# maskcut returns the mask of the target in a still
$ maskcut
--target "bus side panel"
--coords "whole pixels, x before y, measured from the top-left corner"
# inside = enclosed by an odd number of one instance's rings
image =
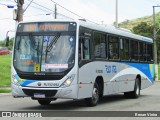
[[[92,97],[92,94],[93,84],[79,84],[79,90],[78,95],[78,99],[87,98]]]
[[[141,82],[141,89],[147,88],[148,87],[152,85],[154,80],[154,66],[153,64],[137,63],[122,63],[122,64],[124,67],[123,66],[123,71],[121,71],[121,76],[124,75],[126,76],[126,80],[133,80],[133,86],[135,82],[135,80],[139,74]],[[125,66],[127,68],[124,68]]]
[[[89,65],[87,64],[83,66],[79,69],[79,76],[78,85],[79,87],[78,90],[79,88],[78,93],[78,97],[79,99],[84,98],[88,98],[92,96],[93,84],[93,79],[91,73],[91,69]]]
[[[126,75],[121,73],[119,79],[119,92],[124,92],[133,91],[134,90],[135,78],[136,75],[128,75],[130,74]]]
[[[146,72],[148,71],[148,74],[147,72],[149,79],[150,82],[148,82],[148,79],[144,79],[146,78],[142,79],[141,84],[141,89],[144,89],[148,87],[154,83],[154,64],[148,64],[148,68]]]
[[[114,93],[118,93],[119,91],[119,85],[118,78],[114,78],[114,76],[118,75],[118,69],[117,65],[120,63],[109,62],[101,61],[93,61],[95,62],[91,62],[84,65],[80,68],[79,69],[79,82],[78,80],[79,85],[79,89],[78,98],[84,98],[91,97],[92,95],[93,86],[98,77],[102,78],[103,82],[104,89],[103,90],[103,95],[113,94]]]
[[[77,83],[81,83],[79,86],[78,98],[82,98],[91,97],[93,86],[93,84],[98,76],[100,76],[103,78],[104,84],[103,95],[107,95],[116,93],[133,91],[134,90],[135,80],[139,74],[141,81],[141,89],[143,89],[149,87],[151,84],[152,86],[154,75],[154,66],[153,64],[133,63],[113,62],[95,61],[96,62],[91,62],[86,64],[79,69],[79,82]]]

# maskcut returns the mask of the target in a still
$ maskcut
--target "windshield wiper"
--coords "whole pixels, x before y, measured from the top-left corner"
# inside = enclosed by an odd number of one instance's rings
[[[46,51],[49,52],[52,50],[54,43],[55,45],[60,36],[60,34],[59,34],[55,36],[52,40],[49,45],[47,45]]]
[[[52,40],[49,45],[47,44],[46,52],[45,61],[47,60],[48,52],[50,52],[52,49],[54,44],[56,44],[57,40],[58,40],[61,34],[60,33],[56,35],[55,35],[53,39]]]

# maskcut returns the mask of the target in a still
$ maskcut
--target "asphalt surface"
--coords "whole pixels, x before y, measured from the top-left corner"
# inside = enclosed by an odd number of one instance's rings
[[[42,106],[35,100],[30,99],[32,98],[12,98],[11,93],[5,94],[0,94],[0,111],[51,111],[49,112],[60,111],[67,112],[69,111],[74,113],[76,111],[80,111],[75,114],[81,114],[81,111],[99,111],[97,112],[104,111],[149,111],[153,113],[152,111],[159,111],[160,111],[160,87],[160,82],[155,82],[154,85],[153,85],[148,88],[141,91],[141,96],[137,99],[127,99],[122,95],[124,94],[118,94],[114,95],[106,96],[101,100],[97,106],[93,107],[87,107],[84,101],[85,100],[65,100],[59,99],[55,101],[52,101],[50,105],[48,106]],[[61,119],[60,117],[54,118],[57,120],[62,119],[66,120],[70,120],[74,118],[66,117],[62,115]],[[122,120],[127,120],[128,117],[116,118],[110,117],[113,119],[117,120],[124,119]],[[129,118],[134,120],[138,119],[143,120],[144,117],[140,117],[140,119],[138,115],[138,117],[133,117]],[[149,117],[148,120],[157,119],[157,120],[160,118],[158,117]],[[106,120],[106,117],[100,117],[100,119],[104,119]],[[82,118],[75,117],[78,119],[84,119],[82,115]],[[90,118],[90,117],[85,118],[85,120],[91,119]],[[93,116],[95,117],[95,112],[93,112]],[[98,117],[91,120],[97,119],[95,120],[97,120]],[[48,119],[52,119],[51,117],[49,118],[45,118]],[[160,112],[159,112],[159,116],[160,114]],[[108,116],[107,119],[109,119]]]

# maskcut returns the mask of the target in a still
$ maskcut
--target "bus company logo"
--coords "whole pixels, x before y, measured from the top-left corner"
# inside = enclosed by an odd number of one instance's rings
[[[106,71],[106,73],[117,73],[117,66],[115,65],[105,65]]]
[[[37,85],[40,86],[41,86],[41,82],[38,82]]]

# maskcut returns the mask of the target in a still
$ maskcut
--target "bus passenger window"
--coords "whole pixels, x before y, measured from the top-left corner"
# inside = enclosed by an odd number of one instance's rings
[[[100,33],[96,32],[94,32],[94,54],[95,58],[106,58],[106,49],[105,38],[105,34]]]
[[[89,39],[87,38],[85,38],[83,42],[84,42],[83,45],[83,47],[84,59],[90,59],[90,50]]]
[[[127,39],[120,39],[120,54],[121,60],[125,60],[125,61],[129,60],[129,40]]]
[[[143,43],[143,61],[145,61],[146,63],[147,59],[147,50],[146,52],[147,48],[146,43]]]
[[[139,42],[139,59],[140,61],[144,61],[143,58],[143,49],[144,45],[143,47],[143,42]]]
[[[138,45],[138,41],[131,41],[130,44],[130,56],[132,61],[138,61],[139,60],[138,47],[139,49]]]
[[[149,62],[153,62],[153,48],[152,44],[147,44],[147,61]]]
[[[89,60],[90,58],[90,42],[89,38],[80,37],[79,48],[79,60]]]
[[[116,37],[109,36],[109,59],[118,59],[119,57],[119,39],[120,38]]]

